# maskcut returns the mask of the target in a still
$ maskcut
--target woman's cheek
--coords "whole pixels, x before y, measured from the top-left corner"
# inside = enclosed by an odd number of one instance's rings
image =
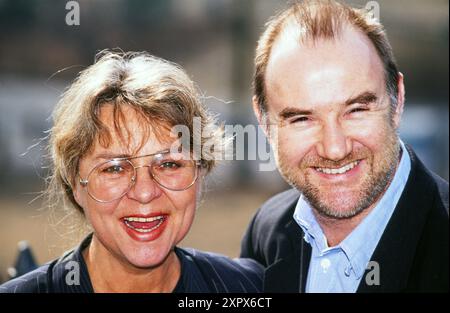
[[[189,231],[193,223],[193,222],[195,215],[195,208],[193,208],[193,209],[186,212],[186,214],[185,214],[178,233],[175,244],[177,244],[181,241],[182,241]]]
[[[173,195],[172,197],[173,201],[174,199],[176,219],[179,221],[175,223],[178,224],[178,229],[176,237],[176,244],[180,241],[185,237],[192,225],[195,215],[197,204],[198,190],[198,186],[194,185],[193,187],[187,190],[183,196],[179,196]]]
[[[110,219],[115,219],[115,212],[118,205],[117,201],[110,203],[99,203],[92,199],[89,199],[86,206],[84,208],[85,214],[88,221],[94,228],[104,227],[105,226],[104,222]]]

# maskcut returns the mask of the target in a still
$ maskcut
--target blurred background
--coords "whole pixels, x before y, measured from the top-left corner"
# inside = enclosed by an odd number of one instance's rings
[[[45,166],[45,143],[40,140],[51,125],[51,112],[61,93],[83,68],[93,63],[95,54],[102,49],[119,47],[125,51],[146,51],[182,65],[207,97],[205,103],[227,124],[256,124],[251,108],[251,87],[254,49],[265,22],[276,12],[286,7],[286,1],[272,0],[79,0],[80,14],[80,25],[66,25],[66,0],[0,0],[0,283],[8,278],[7,268],[13,265],[17,254],[17,243],[23,239],[29,242],[40,265],[58,256],[79,241],[82,234],[72,234],[67,241],[66,223],[53,219],[49,223],[49,213],[38,199],[32,202],[44,188]],[[379,1],[381,22],[385,25],[401,69],[406,79],[407,101],[401,132],[402,138],[414,147],[422,159],[429,167],[448,180],[449,172],[448,74],[449,58],[449,0],[393,0]],[[261,160],[225,162],[209,180],[208,189],[191,231],[181,245],[223,253],[233,257],[239,254],[239,242],[250,219],[260,205],[273,194],[287,188],[277,171],[262,172],[257,169]],[[347,1],[363,8],[367,1]],[[256,148],[254,143],[248,143],[248,152]]]

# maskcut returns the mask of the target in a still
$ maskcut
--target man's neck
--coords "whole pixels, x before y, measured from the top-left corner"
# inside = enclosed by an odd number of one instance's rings
[[[327,217],[321,214],[315,209],[312,210],[314,215],[324,234],[327,240],[328,247],[333,247],[339,245],[372,211],[380,201],[391,185],[399,166],[403,152],[401,148],[400,149],[398,159],[394,170],[391,175],[389,182],[386,186],[384,190],[377,198],[369,207],[365,209],[355,216],[347,219],[339,219]]]
[[[90,246],[83,251],[83,256],[87,265],[90,278],[95,292],[101,293],[104,292],[133,292],[137,293],[152,292],[172,292],[176,285],[181,274],[181,265],[175,252],[171,252],[164,262],[160,265],[154,268],[144,269],[137,268],[125,263],[114,256],[98,241],[94,235]]]
[[[313,208],[313,212],[319,225],[320,225],[323,232],[327,240],[328,247],[333,247],[338,245],[354,230],[373,209],[377,204],[372,204],[371,206],[352,218],[344,219],[337,219],[326,217],[320,214]]]

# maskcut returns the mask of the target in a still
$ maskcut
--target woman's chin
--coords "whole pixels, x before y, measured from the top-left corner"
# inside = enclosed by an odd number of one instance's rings
[[[168,258],[171,252],[170,250],[164,252],[160,247],[157,252],[153,249],[145,249],[140,248],[142,249],[132,250],[124,253],[124,257],[129,264],[136,268],[143,269],[148,269],[157,267],[164,263]]]

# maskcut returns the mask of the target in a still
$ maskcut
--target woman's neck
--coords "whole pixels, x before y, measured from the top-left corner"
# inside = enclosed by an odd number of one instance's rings
[[[137,268],[119,259],[103,246],[103,245],[93,234],[92,243],[82,252],[87,266],[94,292],[101,293],[111,292],[134,293],[159,292],[172,292],[176,285],[181,275],[181,267],[180,262],[174,251],[169,254],[163,263],[156,267],[145,269]]]

